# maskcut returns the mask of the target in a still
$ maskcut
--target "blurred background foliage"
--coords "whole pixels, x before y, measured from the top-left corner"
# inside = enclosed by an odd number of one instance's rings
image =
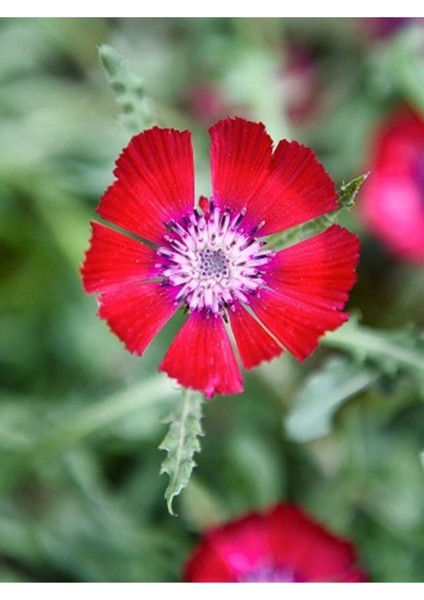
[[[112,179],[113,162],[130,137],[98,59],[98,45],[108,43],[120,52],[133,72],[141,77],[155,109],[155,122],[194,131],[198,193],[209,193],[207,127],[224,115],[238,115],[264,122],[275,140],[287,135],[313,147],[339,185],[366,170],[369,148],[378,122],[394,105],[405,102],[424,114],[423,28],[409,19],[244,19],[240,18],[120,19],[11,19],[0,19],[0,581],[179,581],[183,564],[204,527],[279,500],[297,501],[331,529],[354,540],[362,562],[374,581],[424,581],[424,470],[419,458],[423,449],[424,411],[422,400],[407,377],[387,376],[354,397],[337,412],[332,432],[306,443],[292,441],[282,423],[303,381],[310,373],[334,368],[334,352],[325,346],[301,366],[287,355],[246,375],[246,392],[242,396],[215,399],[206,405],[202,449],[192,481],[176,502],[177,519],[168,514],[163,497],[167,479],[158,475],[165,454],[157,449],[167,430],[163,422],[179,392],[154,371],[177,326],[168,326],[141,359],[130,355],[96,316],[95,300],[83,294],[78,270],[88,243],[90,221],[102,193]],[[347,225],[361,235],[363,244],[359,280],[348,308],[359,311],[365,325],[382,328],[424,325],[424,270],[395,260],[363,227],[354,210],[344,218]],[[315,381],[314,394],[327,394],[325,377]]]

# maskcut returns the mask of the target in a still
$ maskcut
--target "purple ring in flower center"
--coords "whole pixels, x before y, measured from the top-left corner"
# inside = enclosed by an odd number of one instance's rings
[[[248,304],[250,295],[256,295],[258,288],[265,286],[262,269],[274,253],[263,248],[266,242],[257,240],[255,235],[263,223],[247,232],[241,225],[246,211],[241,211],[232,216],[230,209],[220,209],[211,202],[207,214],[201,214],[195,210],[191,215],[182,219],[182,223],[172,222],[167,225],[169,232],[164,238],[164,244],[156,251],[161,260],[157,265],[168,284],[180,288],[176,296],[176,303],[184,302],[189,311],[205,310],[214,314],[223,314],[236,300]]]

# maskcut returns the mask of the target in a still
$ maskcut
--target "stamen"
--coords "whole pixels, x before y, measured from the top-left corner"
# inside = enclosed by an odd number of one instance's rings
[[[256,240],[252,233],[257,231],[264,223],[259,224],[248,233],[239,227],[246,213],[244,208],[233,216],[228,208],[222,210],[213,203],[204,198],[200,204],[203,214],[194,209],[192,215],[185,215],[179,223],[172,221],[166,225],[171,234],[164,235],[164,245],[157,249],[157,254],[161,261],[158,266],[167,285],[172,285],[179,288],[175,301],[182,304],[189,311],[204,311],[206,315],[220,314],[225,320],[227,311],[234,310],[235,301],[249,303],[249,297],[257,294],[259,289],[265,285],[263,278],[264,274],[263,266],[269,261],[273,253],[263,249],[265,242]]]

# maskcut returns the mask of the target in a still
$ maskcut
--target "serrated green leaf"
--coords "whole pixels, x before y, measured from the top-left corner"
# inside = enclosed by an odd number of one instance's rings
[[[168,454],[162,464],[160,473],[167,473],[169,477],[169,483],[165,492],[165,496],[169,513],[175,517],[172,506],[174,499],[188,483],[195,464],[193,457],[195,453],[200,451],[200,443],[198,437],[204,435],[201,424],[203,399],[201,394],[189,390],[185,390],[182,398],[172,415],[167,420],[170,424],[169,431],[158,449],[166,450]]]
[[[348,400],[371,385],[378,379],[379,375],[377,371],[358,363],[354,363],[345,358],[333,358],[319,372],[311,375],[300,389],[295,399],[291,410],[285,420],[285,428],[290,438],[298,442],[306,442],[327,435],[331,430],[332,420],[337,410]]]
[[[354,207],[357,194],[361,186],[368,176],[368,173],[355,178],[346,184],[343,183],[338,191],[338,202],[339,208],[330,213],[324,215],[312,220],[284,231],[273,236],[269,242],[269,246],[277,250],[281,249],[300,242],[325,230],[332,225],[336,223],[341,214],[347,209]]]
[[[371,328],[361,325],[356,318],[351,318],[348,322],[337,330],[326,335],[322,340],[323,344],[346,351],[362,360],[370,360],[380,368],[383,373],[394,374],[400,369],[406,370],[422,381],[424,374],[424,340],[423,333],[410,328],[388,331]]]
[[[110,45],[104,44],[99,47],[99,56],[107,75],[109,81],[116,95],[116,99],[122,110],[121,118],[129,131],[136,133],[153,125],[153,119],[149,99],[145,91],[142,79],[132,73],[121,56]]]

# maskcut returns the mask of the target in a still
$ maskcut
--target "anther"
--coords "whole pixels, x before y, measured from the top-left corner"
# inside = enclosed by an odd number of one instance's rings
[[[252,236],[256,234],[265,224],[265,220],[263,220],[257,225],[249,232],[249,236]]]

